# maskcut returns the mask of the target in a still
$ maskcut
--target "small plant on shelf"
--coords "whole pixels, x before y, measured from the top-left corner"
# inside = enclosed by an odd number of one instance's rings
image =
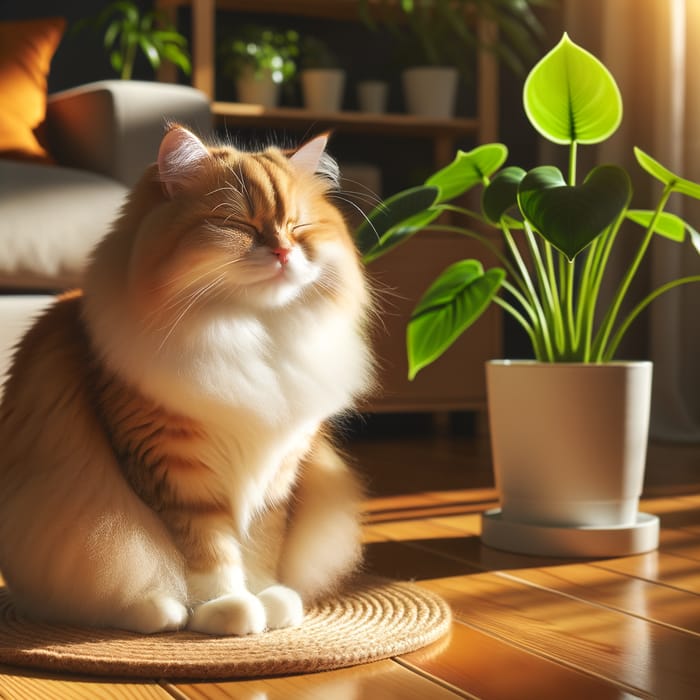
[[[247,25],[230,34],[219,42],[219,53],[221,60],[221,73],[234,80],[245,74],[251,74],[256,80],[271,79],[273,83],[280,84],[291,81],[296,74],[298,65],[300,36],[294,29],[280,30],[258,25]]]
[[[537,58],[544,29],[533,11],[534,7],[552,5],[551,0],[359,0],[360,17],[371,30],[386,27],[396,45],[399,60],[403,66],[455,66],[466,83],[471,81],[477,51],[481,49],[492,51],[515,73],[521,75]],[[488,20],[498,29],[498,36],[492,41],[479,36],[477,20]]]
[[[187,39],[174,28],[161,13],[153,11],[143,12],[136,3],[126,0],[118,0],[107,5],[95,19],[82,20],[75,25],[74,31],[80,31],[88,27],[104,30],[103,41],[104,46],[109,55],[110,64],[123,80],[132,79],[135,64],[139,51],[145,56],[154,71],[158,69],[164,61],[173,63],[189,76],[191,69],[191,62]]]

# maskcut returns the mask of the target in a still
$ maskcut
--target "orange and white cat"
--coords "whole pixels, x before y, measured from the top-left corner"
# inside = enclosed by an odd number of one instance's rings
[[[35,323],[16,351],[0,412],[0,569],[18,607],[31,617],[75,624],[116,627],[147,633],[186,627],[206,633],[239,635],[300,624],[304,602],[336,586],[359,562],[360,485],[326,436],[328,418],[349,408],[372,384],[372,361],[365,330],[371,300],[352,239],[329,195],[337,183],[337,166],[325,152],[326,136],[317,137],[290,154],[274,148],[248,154],[227,146],[207,146],[185,128],[175,125],[164,136],[157,159],[134,188],[111,232],[97,246],[87,270],[83,291],[63,296]]]

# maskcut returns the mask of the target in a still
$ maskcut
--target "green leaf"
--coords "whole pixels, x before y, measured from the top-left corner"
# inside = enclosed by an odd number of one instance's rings
[[[500,268],[493,268],[485,272],[479,260],[463,260],[449,266],[432,284],[417,305],[408,324],[406,338],[409,369],[409,379],[413,379],[420,370],[434,361],[447,350],[458,337],[481,316],[491,302],[505,277],[505,272]]]
[[[110,63],[115,72],[121,72],[124,64],[122,55],[119,51],[115,50],[110,53]]]
[[[670,186],[672,190],[700,200],[700,185],[690,180],[681,177],[666,168],[653,158],[637,147],[634,147],[634,154],[640,166],[648,173],[660,181],[665,185]]]
[[[548,140],[560,144],[580,143],[585,144],[599,143],[609,137],[619,126],[622,116],[622,99],[614,78],[604,65],[594,56],[570,40],[565,32],[560,42],[533,67],[525,83],[523,93],[524,107],[529,120],[535,129]]]
[[[118,35],[121,30],[121,23],[117,20],[115,20],[106,28],[103,41],[105,49],[110,49]]]
[[[153,69],[158,69],[161,63],[159,51],[150,40],[143,36],[139,37],[139,44],[143,52],[146,56]]]
[[[517,206],[517,196],[519,184],[526,175],[526,170],[516,166],[510,166],[496,173],[489,184],[484,190],[482,196],[482,212],[491,223],[498,224],[503,216],[512,208]]]
[[[417,233],[424,229],[442,213],[442,209],[439,207],[428,209],[405,220],[390,229],[380,239],[363,257],[363,262],[367,264],[382,256]]]
[[[617,219],[628,204],[631,196],[631,183],[626,171],[616,165],[603,165],[593,169],[580,186],[568,186],[559,170],[552,166],[541,166],[530,171],[520,184],[518,196],[519,206],[524,216],[541,235],[571,260]]]
[[[425,185],[440,187],[440,197],[438,202],[443,202],[451,200],[467,191],[478,184],[485,183],[488,177],[501,167],[508,155],[507,149],[503,144],[494,143],[480,146],[468,152],[459,151],[453,162],[438,171],[426,180]]]
[[[354,235],[356,244],[361,253],[365,254],[380,243],[383,237],[397,225],[430,208],[436,203],[439,195],[438,187],[419,186],[398,192],[373,209],[368,216],[357,228]]]
[[[661,212],[657,219],[654,229],[654,232],[674,241],[681,242],[685,239],[686,225],[685,221],[676,215],[668,212]],[[628,210],[625,217],[645,228],[649,227],[656,212],[652,210]]]

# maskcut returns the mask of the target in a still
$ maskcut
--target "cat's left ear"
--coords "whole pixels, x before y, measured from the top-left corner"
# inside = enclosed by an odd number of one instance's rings
[[[323,158],[330,134],[328,133],[323,133],[306,142],[301,146],[290,156],[289,160],[299,169],[310,174],[316,174],[322,167]]]
[[[162,140],[159,150],[157,163],[160,179],[168,197],[172,198],[180,191],[185,188],[188,182],[193,179],[205,160],[210,157],[209,152],[200,139],[191,132],[180,125],[173,125],[169,129]]]
[[[301,171],[313,175],[317,175],[324,179],[333,187],[338,187],[340,178],[339,169],[335,160],[325,152],[330,135],[328,132],[319,135],[308,141],[289,156],[290,162]]]

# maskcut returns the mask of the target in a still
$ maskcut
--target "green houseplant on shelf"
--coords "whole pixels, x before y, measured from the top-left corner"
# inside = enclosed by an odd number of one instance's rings
[[[313,111],[330,112],[339,111],[342,106],[346,76],[346,72],[341,66],[338,58],[327,43],[318,37],[309,35],[302,38],[300,54],[300,77],[304,106],[308,109]]]
[[[490,51],[515,73],[521,75],[538,58],[543,29],[532,7],[550,5],[552,0],[397,0],[360,0],[359,11],[364,22],[372,31],[385,26],[396,49],[398,62],[404,67],[402,74],[403,91],[407,110],[411,113],[428,117],[448,117],[453,116],[458,85],[460,80],[468,84],[472,82],[478,50]],[[497,35],[487,36],[480,32],[479,22],[487,22],[498,30]]]
[[[700,199],[700,185],[673,173],[639,148],[633,150],[639,166],[658,182],[661,194],[654,210],[631,209],[632,189],[629,173],[617,165],[599,165],[580,179],[577,170],[578,147],[603,142],[616,130],[622,118],[622,100],[614,78],[600,61],[565,36],[529,73],[522,92],[527,119],[542,137],[568,148],[569,162],[566,174],[548,164],[527,171],[515,166],[503,167],[508,153],[503,144],[487,144],[457,155],[454,161],[419,186],[396,194],[374,210],[356,232],[358,244],[368,263],[424,229],[447,230],[479,240],[501,264],[486,271],[479,260],[461,260],[448,267],[420,298],[407,326],[407,348],[410,378],[437,358],[494,302],[518,321],[530,339],[535,361],[487,363],[487,385],[494,467],[502,508],[484,515],[483,541],[498,547],[539,554],[594,556],[619,555],[652,549],[658,541],[658,520],[638,511],[645,464],[651,390],[651,362],[616,362],[616,352],[630,325],[658,296],[681,285],[700,282],[700,275],[670,280],[623,312],[623,304],[653,238],[657,235],[678,243],[688,237],[700,253],[700,235],[684,220],[664,209],[673,194]],[[608,304],[603,301],[601,290],[615,242],[622,234],[638,236],[636,252],[627,265]],[[454,200],[477,186],[481,186],[481,211],[470,211]],[[446,211],[458,223],[440,223],[437,218]],[[501,235],[502,245],[495,244],[493,234]]]
[[[226,36],[219,42],[218,49],[221,74],[235,82],[239,101],[248,103],[261,104],[265,107],[275,107],[280,101],[280,86],[290,82],[296,75],[298,64],[300,38],[298,32],[292,29],[280,30],[265,26],[251,24],[243,26]]]
[[[75,25],[74,31],[79,31],[89,26],[99,29],[104,28],[103,45],[109,56],[110,64],[121,79],[128,80],[132,78],[135,63],[139,52],[145,56],[154,72],[165,61],[175,64],[187,75],[192,71],[187,39],[176,30],[161,14],[154,11],[142,12],[138,5],[130,0],[118,0],[107,5],[95,19],[82,20]]]

